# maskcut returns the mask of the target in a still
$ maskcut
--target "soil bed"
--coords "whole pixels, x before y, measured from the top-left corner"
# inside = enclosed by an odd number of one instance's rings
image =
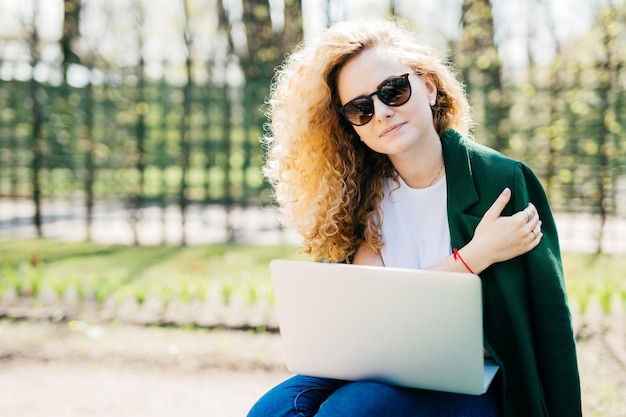
[[[66,416],[169,417],[173,415],[224,417],[244,416],[256,399],[272,386],[289,376],[283,365],[282,348],[279,335],[225,330],[200,331],[175,328],[157,328],[118,324],[93,326],[83,322],[43,322],[2,320],[0,325],[0,414],[4,417]],[[626,370],[622,361],[611,352],[605,333],[594,333],[579,341],[578,348],[583,390],[583,404],[586,417],[614,417],[626,415]]]

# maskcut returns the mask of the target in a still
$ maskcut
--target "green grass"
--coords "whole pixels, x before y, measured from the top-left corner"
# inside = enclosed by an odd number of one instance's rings
[[[254,304],[260,297],[271,298],[268,263],[273,258],[305,259],[294,246],[213,245],[181,247],[155,246],[141,247],[79,243],[63,243],[47,240],[0,240],[0,293],[12,287],[20,295],[35,296],[45,287],[52,289],[60,296],[70,289],[75,289],[80,297],[93,297],[102,302],[112,293],[119,299],[132,294],[140,304],[150,292],[166,302],[176,296],[184,302],[196,298],[203,299],[208,296],[219,297],[226,303],[233,295],[237,295]]]
[[[140,304],[150,293],[167,302],[175,296],[184,302],[196,298],[215,297],[226,303],[236,295],[252,305],[260,299],[272,300],[268,263],[273,258],[305,259],[295,246],[211,245],[181,247],[165,246],[135,247],[87,243],[66,243],[50,240],[0,240],[0,295],[10,287],[20,295],[36,297],[45,287],[54,290],[60,298],[70,289],[75,290],[79,298],[91,297],[101,302],[111,295],[120,299],[132,294]],[[608,311],[611,300],[616,294],[626,303],[626,282],[621,271],[626,271],[626,257],[617,255],[598,255],[565,253],[563,257],[566,283],[570,298],[584,311],[593,297]]]
[[[570,298],[578,303],[583,313],[593,299],[597,300],[607,313],[610,309],[611,299],[616,295],[626,304],[626,277],[624,273],[626,269],[626,256],[603,254],[574,254],[568,253],[563,255],[563,263],[567,288]]]

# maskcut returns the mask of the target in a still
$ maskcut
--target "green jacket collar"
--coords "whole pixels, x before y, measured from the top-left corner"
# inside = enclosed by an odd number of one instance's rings
[[[448,129],[441,136],[444,163],[446,168],[446,173],[448,200],[448,214],[451,237],[453,247],[461,247],[467,243],[471,237],[466,231],[473,230],[481,219],[469,213],[469,209],[479,201],[479,195],[474,181],[471,163],[466,140],[456,131]],[[464,228],[460,225],[470,226]]]

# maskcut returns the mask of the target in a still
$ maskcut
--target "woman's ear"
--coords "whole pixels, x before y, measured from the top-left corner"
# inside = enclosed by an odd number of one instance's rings
[[[430,105],[433,106],[436,104],[437,92],[437,87],[434,81],[430,75],[424,75],[423,77],[429,102]]]

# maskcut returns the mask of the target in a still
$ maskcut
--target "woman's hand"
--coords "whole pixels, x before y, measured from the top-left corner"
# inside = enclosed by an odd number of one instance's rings
[[[528,252],[538,245],[543,235],[541,231],[541,223],[536,208],[531,203],[524,209],[511,216],[502,216],[501,213],[511,197],[510,189],[506,188],[487,211],[476,228],[473,239],[459,251],[464,259],[471,265],[473,270],[477,273],[485,269],[492,264],[508,260]]]
[[[531,203],[523,210],[511,216],[502,216],[501,214],[511,197],[510,189],[506,188],[487,211],[479,223],[470,242],[458,251],[460,258],[452,255],[425,269],[432,270],[443,270],[459,272],[468,272],[468,266],[474,274],[478,274],[494,263],[505,261],[526,253],[538,245],[543,235],[541,231],[541,224],[536,208]],[[365,244],[359,246],[352,263],[369,265],[384,266],[381,254]]]

